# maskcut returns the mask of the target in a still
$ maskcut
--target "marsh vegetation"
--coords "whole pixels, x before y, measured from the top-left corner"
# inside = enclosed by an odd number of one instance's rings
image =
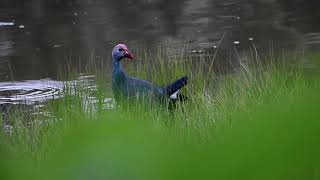
[[[316,64],[319,60],[317,55],[291,56],[260,56],[253,50],[251,56],[239,56],[231,65],[233,70],[224,74],[216,67],[220,57],[213,54],[199,54],[196,60],[183,51],[179,55],[171,56],[167,48],[161,47],[158,54],[151,54],[138,48],[134,50],[138,56],[136,62],[125,62],[124,66],[129,74],[150,80],[161,85],[185,74],[189,75],[190,81],[183,91],[188,96],[188,100],[178,104],[174,111],[140,102],[118,104],[109,99],[112,95],[110,86],[111,72],[106,68],[109,60],[99,61],[91,59],[85,69],[62,67],[59,73],[62,80],[68,82],[78,76],[80,71],[93,77],[94,88],[89,88],[87,83],[65,83],[62,98],[51,100],[41,109],[41,113],[28,114],[23,108],[10,111],[7,116],[2,118],[3,123],[11,124],[10,128],[3,128],[0,137],[1,179],[58,179],[202,179],[206,178],[229,179],[319,179],[320,145],[318,139],[320,132],[319,110],[320,100],[320,83],[317,71],[310,72],[299,65],[290,63],[290,58],[312,58]]]

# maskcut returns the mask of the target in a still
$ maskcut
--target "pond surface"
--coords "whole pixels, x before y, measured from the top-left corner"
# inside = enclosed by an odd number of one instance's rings
[[[203,49],[209,49],[217,46],[223,36],[221,48],[228,50],[236,44],[240,51],[246,51],[252,39],[259,51],[281,50],[302,49],[319,50],[320,44],[320,15],[319,10],[320,0],[189,0],[143,0],[139,1],[129,0],[54,0],[50,1],[36,0],[2,0],[0,8],[0,83],[0,104],[9,103],[21,103],[32,104],[39,101],[46,100],[58,95],[64,83],[56,81],[59,67],[65,66],[67,61],[73,66],[78,66],[85,63],[93,53],[96,59],[108,59],[110,49],[119,42],[138,44],[146,49],[155,50],[153,44],[164,42],[169,43],[173,50],[181,48],[186,42],[190,45],[190,53],[197,52]]]

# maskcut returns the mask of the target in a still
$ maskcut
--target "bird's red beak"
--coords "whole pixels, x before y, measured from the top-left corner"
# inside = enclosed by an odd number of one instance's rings
[[[132,60],[133,58],[133,57],[132,53],[128,50],[126,48],[124,55],[126,57]]]

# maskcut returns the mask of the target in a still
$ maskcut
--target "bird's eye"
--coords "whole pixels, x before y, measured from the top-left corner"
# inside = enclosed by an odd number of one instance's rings
[[[119,50],[120,51],[124,51],[121,47]]]

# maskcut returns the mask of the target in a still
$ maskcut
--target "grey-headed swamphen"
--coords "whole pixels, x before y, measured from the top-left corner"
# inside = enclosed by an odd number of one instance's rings
[[[118,100],[121,98],[128,98],[147,97],[153,100],[158,101],[164,101],[168,100],[172,102],[185,99],[184,95],[181,95],[180,90],[183,86],[187,84],[187,76],[183,77],[177,80],[173,83],[169,85],[165,86],[159,86],[155,85],[150,82],[145,80],[141,80],[133,77],[128,76],[125,72],[121,64],[121,59],[127,58],[132,60],[133,58],[132,54],[129,51],[126,45],[122,44],[117,44],[114,48],[112,52],[112,65],[113,69],[112,80],[112,87],[116,100]]]

